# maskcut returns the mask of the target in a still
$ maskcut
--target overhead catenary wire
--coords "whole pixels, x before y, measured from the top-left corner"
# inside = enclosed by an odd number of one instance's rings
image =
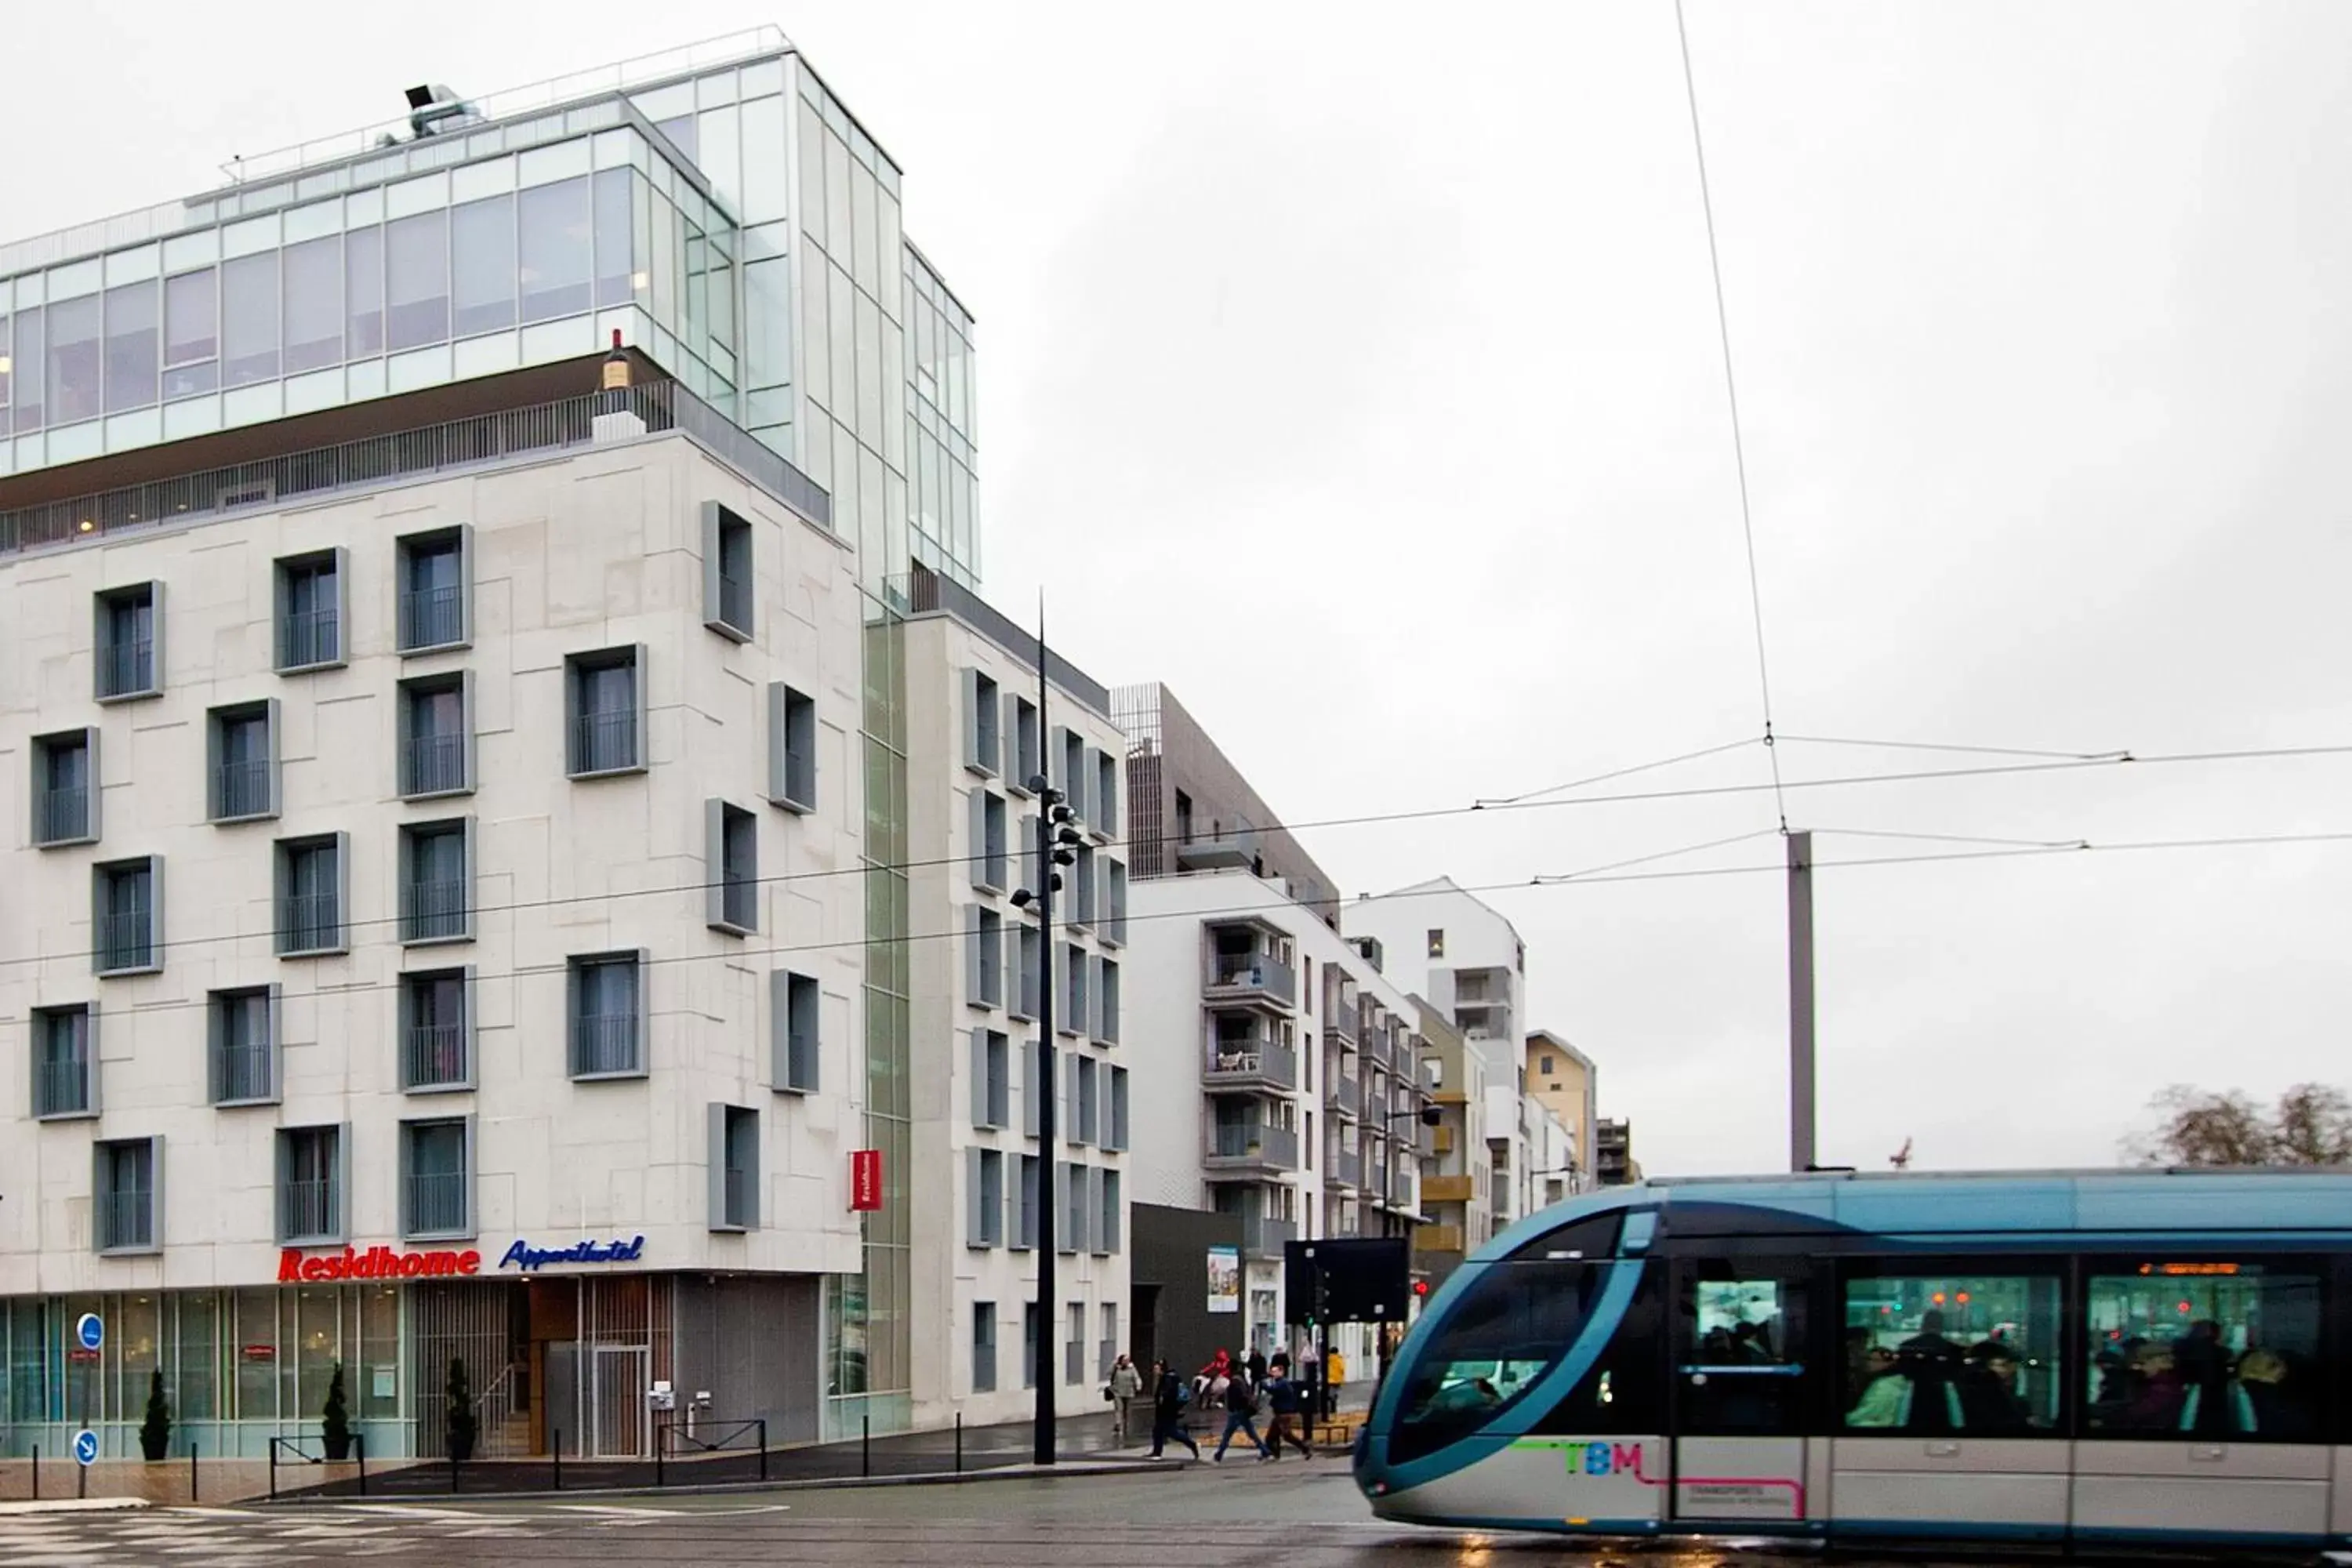
[[[2096,752],[2077,752],[2026,748],[1861,738],[1782,735],[1782,742],[1843,747],[2094,761],[2119,762],[2131,760],[2130,750],[2118,748]]]
[[[1512,796],[1483,797],[1474,803],[1473,810],[1529,803],[1540,797],[1698,760],[1759,744],[1759,737],[1744,736],[1727,742],[1600,773]]]
[[[1713,287],[1745,550],[1763,722],[1762,741],[1769,762],[1780,834],[1790,831],[1780,763],[1774,745],[1772,694],[1759,574],[1751,500],[1720,256],[1683,0],[1675,0],[1675,12]]]
[[[1770,784],[1727,784],[1456,806],[1433,807],[1263,825],[1256,833],[1291,832],[1443,819],[1461,816],[1721,797],[1772,792],[2068,772],[2122,765],[2147,766],[2352,755],[2352,744],[2165,753],[2108,755],[1957,768],[1846,775]],[[722,879],[641,889],[626,889],[469,907],[473,915],[523,912],[641,898],[664,898],[705,893],[729,884]],[[871,873],[966,867],[989,856],[965,855],[889,862],[869,862],[746,879],[735,885],[774,886]],[[270,939],[271,932],[226,932],[167,940],[149,944],[159,951]],[[89,959],[95,952],[87,949],[0,957],[0,968]],[[341,921],[341,929],[355,931],[399,924],[402,917],[394,915]],[[1096,847],[1132,849],[1139,841],[1114,837],[1101,841]]]
[[[2126,853],[2352,842],[2352,830],[2101,842],[1813,861],[1814,870],[1906,866],[2088,853]],[[1655,870],[1570,872],[1465,886],[1457,890],[1475,895],[1532,889],[1685,880],[1718,877],[1786,874],[1784,862],[1771,864]],[[732,947],[723,952],[651,955],[643,962],[653,968],[696,963],[740,966],[750,959],[793,957],[820,952],[967,938],[977,927],[964,926],[940,931],[785,945]],[[1124,917],[1129,925],[1168,920],[1212,920],[1252,915],[1293,907],[1294,900],[1272,899],[1202,910],[1172,910]],[[316,1001],[397,992],[400,980],[323,986],[289,999]],[[560,963],[521,965],[478,977],[478,983],[557,976],[569,973],[570,957]],[[139,1016],[206,1008],[211,999],[200,997],[138,1005]],[[1349,900],[1350,904],[1427,896],[1421,889],[1404,889]],[[27,1016],[0,1016],[0,1028],[28,1026]],[[1777,837],[1777,829],[1741,837]],[[1699,845],[1664,854],[1695,853]]]

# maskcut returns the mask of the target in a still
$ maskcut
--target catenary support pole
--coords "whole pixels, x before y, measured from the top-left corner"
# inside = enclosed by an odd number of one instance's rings
[[[1057,1218],[1055,1196],[1057,1078],[1054,1013],[1054,974],[1055,794],[1050,786],[1053,770],[1044,608],[1041,594],[1036,651],[1039,773],[1049,786],[1038,792],[1037,848],[1034,893],[1040,922],[1037,1023],[1039,1081],[1029,1092],[1038,1093],[1037,1309],[1034,1328],[1035,1393],[1033,1460],[1041,1467],[1055,1463],[1057,1366],[1052,1352],[1055,1329]]]
[[[1787,836],[1790,1016],[1790,1168],[1793,1173],[1808,1171],[1816,1164],[1815,1014],[1811,848],[1810,832],[1793,832]]]

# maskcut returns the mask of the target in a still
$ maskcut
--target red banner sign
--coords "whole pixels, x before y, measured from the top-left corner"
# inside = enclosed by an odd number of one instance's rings
[[[852,1163],[852,1212],[878,1211],[882,1206],[883,1178],[882,1153],[879,1150],[853,1151]]]
[[[362,1250],[346,1247],[340,1251],[306,1257],[297,1249],[282,1249],[278,1277],[278,1283],[312,1283],[352,1279],[383,1279],[477,1275],[482,1257],[476,1249],[403,1251],[379,1245]]]

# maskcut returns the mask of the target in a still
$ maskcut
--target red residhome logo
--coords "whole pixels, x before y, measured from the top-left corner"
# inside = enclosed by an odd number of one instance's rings
[[[360,1250],[346,1247],[340,1252],[306,1257],[296,1249],[281,1250],[278,1283],[313,1283],[352,1279],[383,1279],[477,1275],[482,1257],[477,1249],[399,1252],[381,1245]]]

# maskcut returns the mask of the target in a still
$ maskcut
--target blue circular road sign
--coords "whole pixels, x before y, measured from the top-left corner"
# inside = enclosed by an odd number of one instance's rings
[[[104,1334],[102,1320],[96,1313],[83,1313],[78,1321],[76,1331],[79,1343],[83,1350],[97,1351],[102,1347]]]
[[[78,1432],[73,1440],[73,1452],[78,1464],[86,1467],[92,1465],[99,1456],[99,1437],[93,1431],[84,1428]]]

